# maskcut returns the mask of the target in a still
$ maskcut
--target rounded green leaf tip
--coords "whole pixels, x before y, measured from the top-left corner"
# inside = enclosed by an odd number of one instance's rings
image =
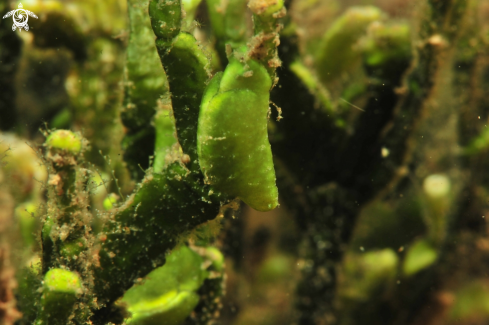
[[[432,174],[425,179],[423,183],[423,190],[430,198],[435,199],[444,198],[449,196],[451,187],[450,180],[446,175],[442,174]]]
[[[103,202],[103,206],[106,211],[111,210],[114,206],[114,204],[118,202],[119,198],[116,194],[112,193],[105,198]]]
[[[63,150],[71,153],[76,154],[80,152],[82,147],[82,142],[81,137],[74,133],[68,130],[56,130],[50,134],[47,138],[45,143],[47,147],[55,149]]]
[[[275,174],[270,144],[268,140],[267,119],[269,108],[269,92],[271,85],[271,80],[265,68],[257,62],[252,60],[242,63],[237,60],[232,60],[222,75],[218,74],[208,85],[202,99],[197,136],[198,140],[198,147],[199,163],[207,183],[215,190],[231,198],[237,197],[253,208],[260,211],[269,211],[278,206],[278,192],[275,182]]]
[[[365,58],[364,62],[369,66],[376,67],[384,65],[393,62],[398,64],[398,62],[408,61],[412,55],[411,42],[411,31],[408,23],[384,24],[380,22],[372,25],[369,28],[367,37],[360,41],[360,47],[364,54]]]
[[[151,25],[157,38],[170,39],[178,35],[180,31],[182,16],[181,0],[151,0],[149,3],[149,14],[151,21]]]
[[[127,324],[136,325],[154,325],[158,324],[177,325],[182,323],[195,307],[199,300],[199,296],[194,292],[184,291],[180,292],[174,291],[170,291],[164,295],[153,300],[143,300],[139,303],[130,307],[129,310],[132,316],[126,322]]]
[[[346,72],[355,67],[361,57],[361,52],[356,44],[358,43],[362,36],[366,34],[370,24],[383,18],[383,14],[381,10],[372,6],[366,6],[364,7],[351,7],[340,17],[336,20],[324,35],[318,47],[315,60],[316,71],[319,77],[322,81],[327,83],[342,76]]]
[[[347,254],[343,267],[344,269],[344,278],[338,290],[338,296],[349,301],[367,301],[384,290],[392,285],[396,279],[399,260],[395,252],[391,248],[359,254],[351,252]]]
[[[384,277],[388,274],[395,274],[395,271],[398,264],[398,258],[395,252],[391,249],[387,248],[379,251],[370,252],[363,254],[363,262],[367,269],[374,274],[383,275],[378,277]]]
[[[433,264],[437,259],[437,252],[427,240],[423,239],[416,242],[411,246],[406,255],[403,266],[403,273],[407,276],[411,276],[417,273],[422,270],[427,268]]]
[[[130,313],[131,317],[126,320],[126,324],[137,325],[157,325],[161,324],[172,325],[176,325],[181,324],[188,317],[199,301],[199,296],[197,292],[202,285],[209,273],[202,266],[204,260],[198,253],[186,246],[182,245],[171,252],[167,257],[166,264],[156,269],[149,273],[145,281],[141,284],[134,286],[127,291],[121,301]]]
[[[76,294],[80,292],[82,288],[80,279],[77,274],[70,271],[56,268],[57,269],[52,269],[47,272],[44,279],[44,287],[46,290],[59,292],[70,293]]]

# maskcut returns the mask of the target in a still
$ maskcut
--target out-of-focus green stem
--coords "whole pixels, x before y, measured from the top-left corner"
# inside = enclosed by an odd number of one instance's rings
[[[245,46],[247,33],[246,24],[246,15],[242,14],[247,8],[247,0],[231,0],[227,2],[224,2],[220,0],[211,0],[206,1],[210,19],[212,26],[212,32],[216,39],[216,49],[222,65],[227,63],[226,45],[229,44],[232,49],[236,49],[244,45]]]

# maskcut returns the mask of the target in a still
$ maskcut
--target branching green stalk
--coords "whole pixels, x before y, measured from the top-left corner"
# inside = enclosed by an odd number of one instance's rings
[[[87,171],[80,165],[82,152],[86,147],[81,137],[68,131],[62,130],[53,132],[45,142],[48,149],[47,161],[50,165],[50,200],[48,212],[42,231],[43,244],[42,273],[49,277],[52,272],[63,272],[80,278],[81,286],[87,290],[65,299],[64,312],[43,312],[53,306],[49,292],[58,290],[45,287],[43,293],[44,308],[38,312],[38,322],[66,323],[68,317],[80,324],[90,321],[95,324],[122,323],[124,319],[135,324],[145,317],[139,314],[138,301],[131,301],[134,318],[127,318],[116,302],[129,288],[156,268],[164,264],[169,252],[196,226],[217,216],[223,203],[241,196],[247,201],[243,192],[230,190],[214,191],[210,185],[205,183],[201,163],[203,158],[197,155],[197,130],[202,119],[200,112],[203,94],[209,79],[208,58],[192,34],[180,31],[184,12],[179,1],[153,1],[149,3],[150,22],[156,36],[156,48],[167,74],[171,97],[163,100],[160,95],[166,91],[164,75],[152,68],[154,58],[148,53],[147,65],[140,63],[142,51],[151,52],[141,2],[131,1],[129,11],[132,35],[129,43],[125,89],[125,105],[122,118],[129,131],[126,138],[126,153],[137,150],[137,141],[145,141],[152,133],[151,124],[156,127],[155,172],[148,172],[133,194],[119,207],[110,209],[104,219],[102,230],[95,237],[90,227],[92,213],[88,210]],[[261,20],[257,32],[266,47],[266,55],[258,59],[254,58],[256,48],[249,51],[243,63],[237,60],[242,53],[237,53],[221,78],[212,81],[222,81],[217,89],[227,98],[235,91],[256,101],[244,100],[241,107],[247,119],[257,118],[263,128],[251,143],[258,156],[266,156],[265,163],[260,158],[254,163],[256,168],[247,168],[242,183],[256,179],[257,190],[250,204],[258,209],[265,210],[272,209],[278,204],[274,170],[266,130],[269,95],[276,66],[270,65],[270,58],[276,58],[276,44],[269,42],[268,34],[278,37],[275,19],[283,13],[282,5],[277,6],[268,4],[263,11],[255,12],[256,18]],[[217,315],[220,305],[217,299],[222,293],[222,262],[216,259],[217,251],[206,250],[210,277],[205,281],[198,309],[189,322],[200,323],[209,321]],[[233,140],[241,154],[247,153],[245,134],[241,133]],[[176,134],[183,153],[174,146],[174,141],[167,141],[173,134],[171,113],[174,117]],[[219,124],[217,130],[234,129],[225,122]],[[254,103],[259,104],[259,115],[253,115]],[[260,197],[263,191],[271,191],[271,196]],[[208,154],[211,159],[217,155],[215,151]],[[260,182],[264,174],[267,182]],[[225,153],[225,159],[229,159],[230,153]],[[171,157],[167,162],[168,149]]]
[[[14,279],[0,264],[0,292],[8,292],[8,305],[0,298],[0,323],[4,322],[6,309],[13,325],[16,308],[24,314],[18,325],[83,325],[211,324],[219,317],[224,291],[224,258],[216,248],[208,246],[222,220],[239,200],[258,211],[269,211],[282,204],[294,215],[296,227],[283,232],[273,228],[270,250],[262,244],[268,237],[245,218],[238,221],[222,245],[252,242],[252,259],[242,258],[250,252],[242,246],[232,252],[234,262],[258,281],[249,288],[254,302],[270,298],[268,288],[291,267],[293,253],[300,273],[294,298],[282,298],[286,304],[295,303],[298,325],[413,324],[445,281],[453,290],[461,274],[436,276],[454,255],[487,250],[485,222],[489,177],[485,176],[489,159],[488,105],[483,89],[489,84],[486,24],[466,23],[463,19],[468,6],[474,19],[483,6],[480,0],[425,0],[416,10],[419,28],[370,6],[348,8],[337,1],[227,0],[89,0],[72,6],[35,1],[30,8],[42,18],[32,22],[31,37],[22,31],[25,49],[19,74],[15,71],[21,45],[8,20],[0,20],[0,129],[36,130],[40,116],[51,122],[50,127],[80,129],[91,143],[91,149],[80,134],[65,130],[51,131],[46,140],[43,162],[51,177],[40,181],[47,191],[45,207],[41,190],[32,191],[31,171],[14,172],[0,165],[1,200],[0,223],[16,210],[20,254],[11,261],[20,268]],[[437,148],[429,162],[409,161],[416,122],[440,102],[438,113],[459,124],[458,136],[448,128],[436,134],[461,143],[449,153]],[[93,193],[104,172],[95,177],[89,169],[109,164],[99,152],[113,157],[120,150],[114,139],[123,132],[121,159],[114,168],[119,176],[130,172],[133,180],[120,182],[124,189],[107,188]],[[243,312],[236,316],[240,325],[257,316],[241,294],[230,302]],[[454,79],[447,96],[432,97],[441,72]],[[128,3],[128,21],[122,15],[106,16]],[[33,203],[43,227],[37,228],[31,215]],[[442,107],[456,98],[457,112]],[[415,155],[424,153],[436,139],[427,141]],[[464,261],[462,269],[483,273]],[[7,1],[0,0],[0,12],[9,10]],[[263,314],[273,322],[280,311]],[[125,70],[122,77],[123,49],[126,44]],[[456,297],[454,305],[471,305]],[[471,246],[461,243],[468,232]],[[271,262],[256,272],[262,260]],[[16,87],[22,87],[23,96],[15,95]],[[116,124],[119,108],[123,126]],[[0,263],[7,260],[0,247]],[[427,129],[437,124],[427,118]],[[294,15],[284,16],[287,5]],[[19,179],[15,187],[6,182]],[[244,235],[256,231],[249,241]],[[318,45],[298,48],[308,42]],[[32,240],[41,238],[39,248]],[[32,114],[23,114],[15,105]]]
[[[103,301],[113,301],[121,296],[126,289],[130,287],[135,280],[146,275],[150,271],[156,267],[164,264],[166,255],[178,242],[181,235],[198,225],[216,217],[220,207],[219,203],[212,203],[216,200],[209,196],[206,187],[180,163],[176,162],[171,164],[160,174],[155,174],[145,178],[136,193],[132,196],[108,218],[104,231],[99,237],[100,241],[99,259],[100,267],[95,268],[97,296]]]
[[[454,44],[456,34],[451,27],[463,16],[463,2],[452,2],[447,8],[429,7],[433,16],[427,15],[423,23],[423,46],[417,49],[418,60],[407,79],[409,89],[401,102],[395,91],[408,64],[410,56],[405,44],[409,42],[409,32],[391,29],[391,35],[385,34],[393,43],[399,45],[400,52],[389,55],[385,50],[370,48],[364,56],[364,64],[373,81],[369,101],[355,124],[353,136],[349,136],[325,118],[329,123],[318,123],[322,112],[312,110],[314,100],[305,101],[306,95],[294,88],[298,81],[288,73],[281,77],[281,86],[272,98],[284,111],[284,120],[278,124],[275,152],[287,170],[282,175],[290,173],[294,176],[280,179],[295,180],[296,186],[282,184],[283,193],[290,197],[299,196],[296,202],[291,202],[290,206],[296,210],[298,225],[302,228],[305,238],[304,246],[300,253],[305,262],[302,269],[303,281],[299,284],[297,304],[300,312],[299,324],[315,324],[324,319],[331,323],[335,322],[333,299],[336,286],[336,265],[343,256],[343,245],[348,242],[361,206],[399,178],[400,167],[404,165],[409,153],[407,143],[417,120],[434,85],[437,70],[444,53]],[[280,54],[286,66],[294,62],[293,40],[283,39],[288,51]],[[392,118],[395,124],[388,131],[380,132]],[[378,64],[375,52],[385,55]],[[305,195],[296,194],[300,185]],[[322,161],[309,167],[308,161]],[[450,44],[446,44],[445,37],[450,40]],[[297,153],[290,158],[290,152]],[[302,159],[295,162],[295,156]]]

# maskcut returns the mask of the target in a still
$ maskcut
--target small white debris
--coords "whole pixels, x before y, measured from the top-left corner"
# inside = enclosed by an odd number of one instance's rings
[[[65,241],[66,239],[69,235],[70,231],[70,227],[66,224],[62,225],[64,226],[61,226],[59,234],[59,237],[61,241]]]

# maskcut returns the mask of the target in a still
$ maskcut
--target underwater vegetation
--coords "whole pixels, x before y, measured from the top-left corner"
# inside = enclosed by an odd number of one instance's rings
[[[486,95],[489,83],[489,4],[483,0],[346,0],[192,0],[22,1],[0,0],[0,16],[18,10],[0,21],[0,325],[129,324],[133,325],[250,324],[346,325],[353,324],[486,324],[489,320],[489,229],[485,221],[489,213],[489,102]],[[19,19],[28,22],[28,28],[16,28]],[[23,9],[35,13],[28,20]]]

